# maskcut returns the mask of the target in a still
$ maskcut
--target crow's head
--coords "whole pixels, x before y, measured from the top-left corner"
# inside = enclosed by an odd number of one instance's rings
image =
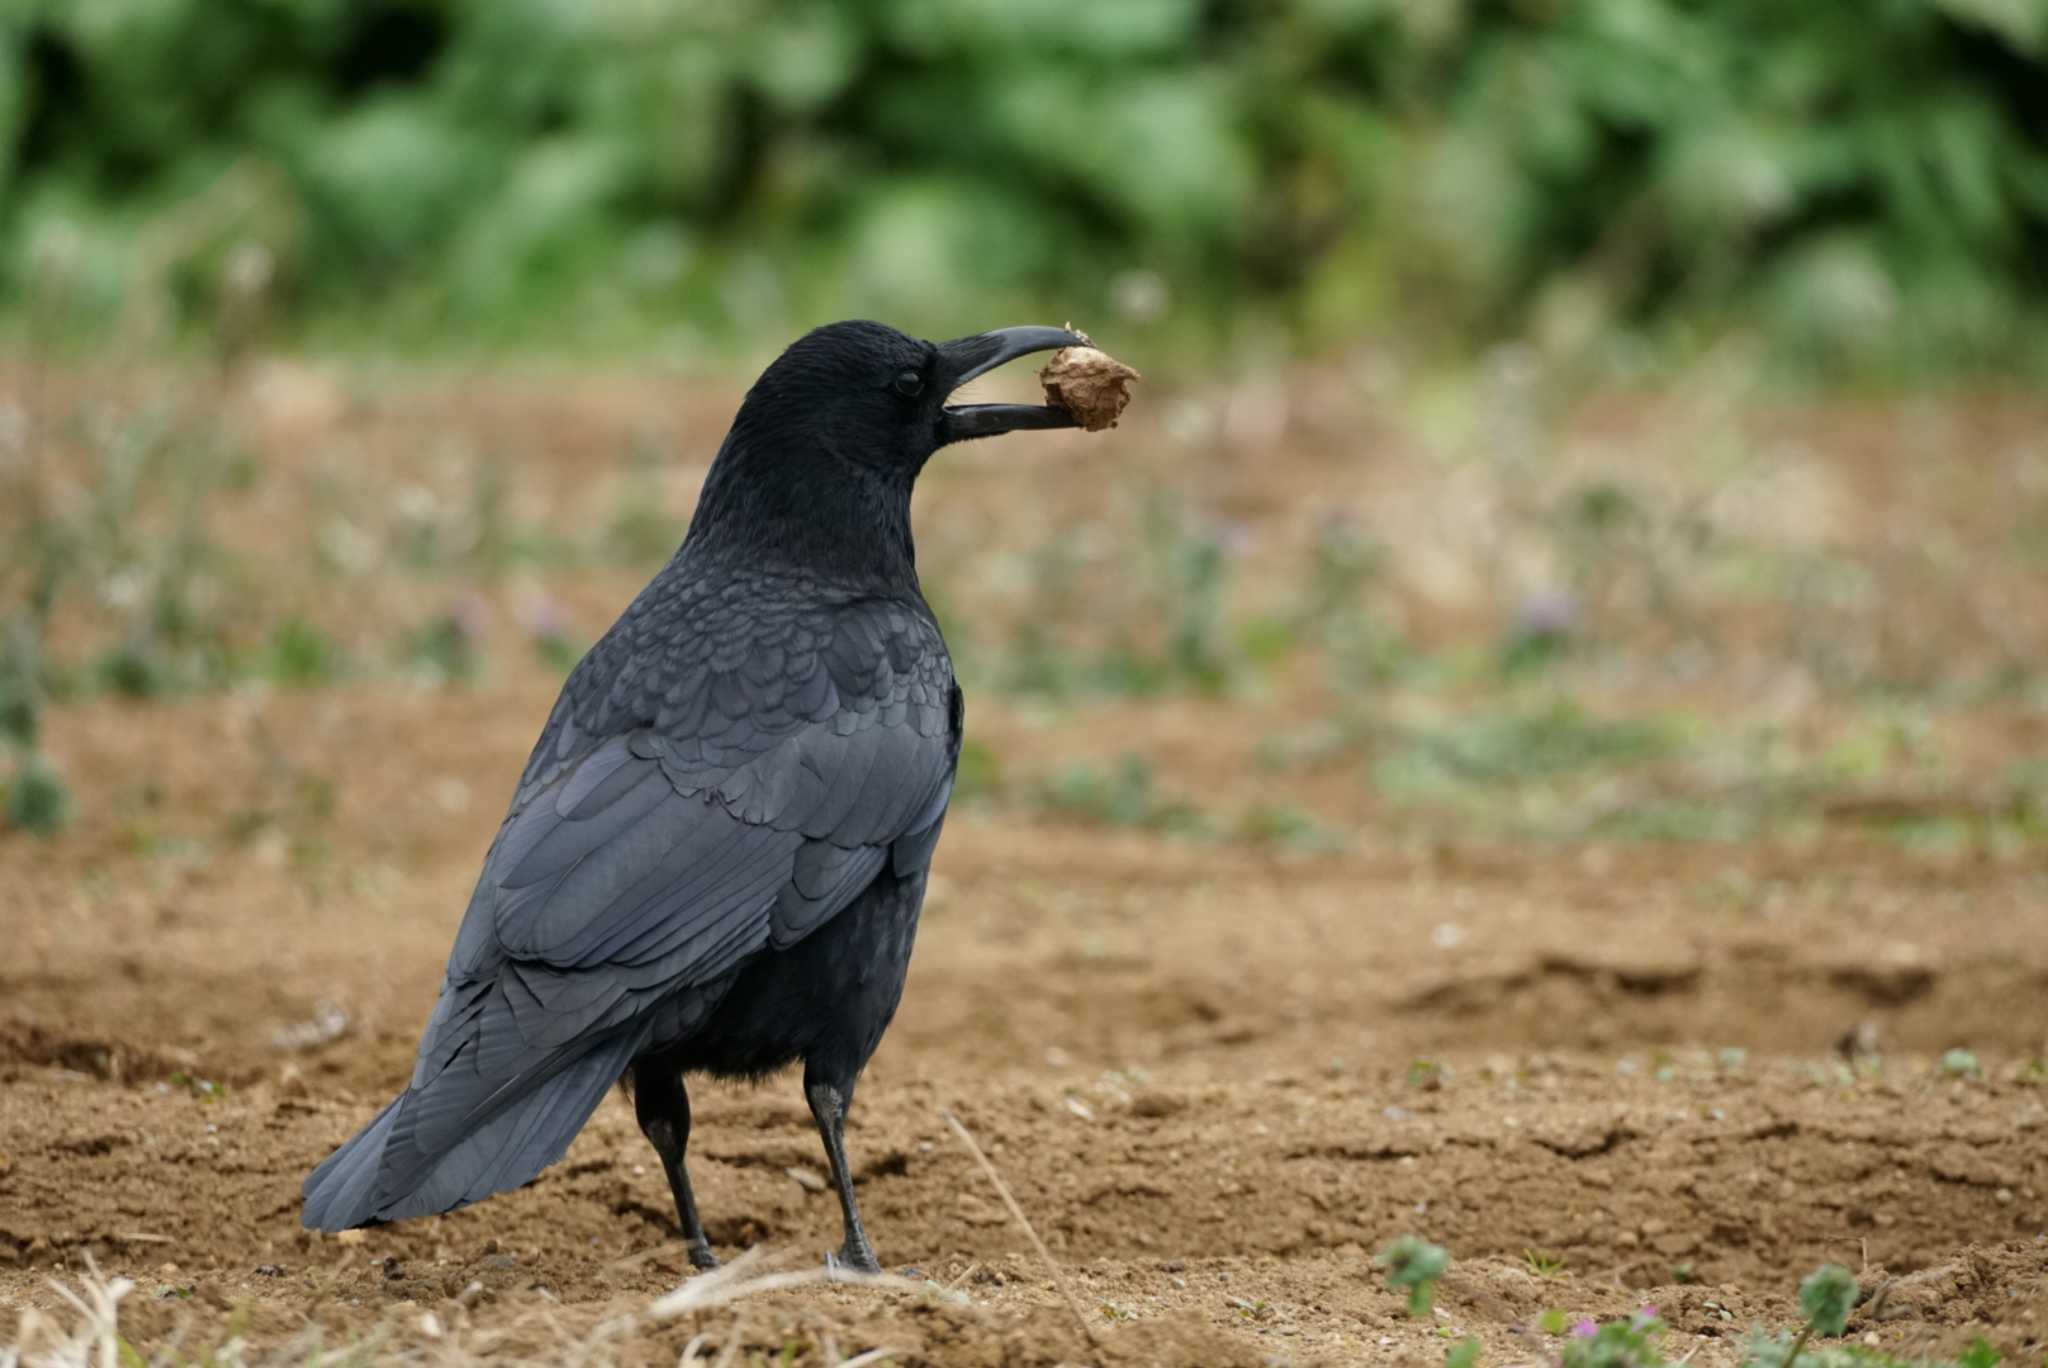
[[[935,345],[877,323],[856,321],[819,327],[790,346],[753,384],[707,476],[683,551],[793,568],[838,581],[897,591],[916,582],[909,502],[915,479],[933,453],[951,442],[1019,429],[1076,427],[1074,418],[1054,407],[1017,404],[948,405],[947,399],[963,383],[1009,360],[1034,352],[1085,344],[1077,334],[1048,327],[1011,327]]]
[[[1074,427],[1074,420],[1062,410],[1043,405],[1009,404],[948,405],[947,400],[962,384],[1008,361],[1035,352],[1085,344],[1077,334],[1049,327],[1013,327],[934,344],[871,321],[848,321],[817,328],[790,346],[763,374],[750,391],[735,423],[735,435],[777,448],[808,447],[873,467],[915,474],[937,449],[952,442],[1015,430]]]

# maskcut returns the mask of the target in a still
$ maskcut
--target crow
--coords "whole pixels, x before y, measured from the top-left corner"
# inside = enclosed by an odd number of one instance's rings
[[[853,320],[815,329],[790,346],[750,388],[710,468],[682,546],[570,674],[525,767],[460,926],[408,1087],[303,1182],[303,1224],[326,1232],[454,1210],[529,1181],[562,1155],[611,1085],[627,1082],[640,1126],[662,1161],[692,1265],[716,1266],[684,1165],[691,1118],[683,1075],[758,1080],[798,1060],[841,1208],[844,1243],[827,1261],[865,1272],[880,1268],[858,1210],[843,1132],[858,1080],[897,1008],[961,746],[964,704],[939,627],[919,588],[910,518],[912,484],[939,447],[1014,430],[1072,427],[1075,419],[1054,406],[946,403],[961,384],[1026,353],[1083,344],[1075,333],[1047,327],[1011,327],[933,345],[877,323]]]

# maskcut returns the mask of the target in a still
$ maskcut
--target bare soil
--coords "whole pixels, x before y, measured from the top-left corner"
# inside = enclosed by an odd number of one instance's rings
[[[1070,822],[1000,804],[966,808],[948,828],[904,1007],[864,1083],[851,1132],[867,1218],[884,1260],[936,1288],[798,1287],[665,1321],[648,1308],[687,1277],[661,1175],[622,1100],[608,1101],[562,1163],[526,1189],[449,1216],[332,1238],[298,1228],[299,1180],[401,1084],[480,856],[553,689],[545,669],[518,666],[439,692],[373,677],[315,691],[251,689],[140,705],[93,699],[55,712],[49,742],[79,791],[81,820],[55,841],[0,836],[0,1301],[24,1312],[24,1342],[72,1315],[51,1285],[97,1270],[134,1279],[121,1332],[142,1354],[350,1347],[369,1356],[654,1362],[734,1344],[805,1364],[887,1347],[905,1364],[1438,1362],[1451,1337],[1477,1335],[1490,1364],[1549,1360],[1545,1311],[1605,1318],[1656,1305],[1672,1356],[1727,1364],[1748,1327],[1792,1325],[1796,1281],[1820,1261],[1847,1263],[1872,1295],[1850,1334],[1900,1353],[1951,1352],[1978,1335],[2032,1363],[2048,1333],[2048,860],[2039,847],[1932,855],[1836,828],[1747,844],[1516,843],[1393,822],[1350,781],[1306,780],[1324,816],[1357,838],[1342,852],[1303,854]],[[695,1090],[692,1173],[720,1254],[764,1246],[776,1267],[810,1268],[837,1239],[837,1213],[795,1080]],[[1183,793],[1230,794],[1301,699],[1286,687],[1252,699],[1105,702],[1066,712],[973,697],[969,733],[1021,766],[1142,748]],[[1412,1320],[1371,1256],[1406,1231],[1443,1243],[1455,1258],[1432,1318]],[[2023,707],[1944,722],[2000,763],[2041,743],[2040,715]],[[975,1134],[1058,1264],[1052,1273],[944,1122],[950,1110]],[[980,458],[943,482],[977,528],[1018,481]],[[1251,517],[1297,520],[1319,486],[1315,456]],[[579,581],[595,626],[632,585],[624,572]],[[555,421],[584,433],[605,402],[579,390]],[[276,450],[309,449],[283,415]]]

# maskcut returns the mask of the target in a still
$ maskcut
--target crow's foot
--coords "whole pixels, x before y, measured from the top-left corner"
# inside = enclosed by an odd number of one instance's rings
[[[864,1241],[857,1244],[850,1240],[837,1251],[825,1255],[825,1266],[831,1271],[873,1275],[881,1273],[879,1261],[871,1246]]]

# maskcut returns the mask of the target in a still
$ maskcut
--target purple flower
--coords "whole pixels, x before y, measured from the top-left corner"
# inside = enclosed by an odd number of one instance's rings
[[[471,591],[457,599],[450,607],[445,621],[450,632],[465,645],[473,644],[481,640],[487,628],[491,614],[491,604],[481,595]]]
[[[1658,1308],[1652,1305],[1646,1305],[1639,1308],[1632,1318],[1639,1329],[1658,1319]]]
[[[569,620],[567,613],[558,601],[544,593],[534,592],[523,597],[519,605],[519,614],[523,627],[530,636],[543,639],[561,638],[567,635]]]
[[[1592,1319],[1581,1319],[1572,1325],[1570,1333],[1572,1338],[1585,1339],[1593,1338],[1597,1333],[1598,1326]]]
[[[1516,609],[1513,629],[1516,635],[1528,638],[1559,639],[1570,636],[1576,628],[1579,616],[1578,604],[1570,594],[1557,589],[1540,589],[1526,596]]]

